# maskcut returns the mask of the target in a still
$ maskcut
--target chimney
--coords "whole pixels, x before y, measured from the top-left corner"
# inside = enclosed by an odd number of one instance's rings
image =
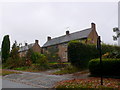
[[[51,40],[51,37],[48,36],[47,39],[48,41]]]
[[[26,46],[29,44],[25,43],[25,47]]]
[[[39,41],[37,40],[35,40],[35,42],[37,45]]]
[[[66,31],[66,35],[69,35],[69,31]]]
[[[96,30],[96,26],[95,23],[91,23],[91,28],[94,30]]]

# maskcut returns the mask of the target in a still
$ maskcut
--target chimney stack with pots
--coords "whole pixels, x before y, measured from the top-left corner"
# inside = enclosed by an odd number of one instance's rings
[[[47,39],[48,41],[51,40],[51,37],[48,36]]]
[[[70,34],[69,31],[66,31],[66,35],[69,35]]]
[[[25,43],[25,47],[26,46],[29,44]]]
[[[38,44],[40,42],[37,40],[35,40],[35,43]]]
[[[96,30],[96,27],[95,23],[91,23],[91,26],[92,30]]]

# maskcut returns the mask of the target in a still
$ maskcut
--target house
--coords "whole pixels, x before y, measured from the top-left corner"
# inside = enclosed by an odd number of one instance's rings
[[[33,52],[36,52],[41,53],[41,49],[39,43],[38,45],[38,40],[35,40],[35,43],[29,44],[25,43],[25,46],[20,47],[20,49],[18,50],[20,57],[25,57],[27,52],[28,52],[29,49],[32,49]]]
[[[91,23],[91,27],[77,32],[71,33],[68,31],[66,31],[66,35],[65,35],[55,38],[52,39],[51,37],[47,37],[47,42],[42,46],[43,52],[43,53],[47,53],[45,52],[49,53],[48,50],[48,49],[52,47],[57,48],[58,48],[58,52],[57,53],[59,56],[61,61],[63,62],[67,62],[68,61],[67,56],[67,50],[68,42],[72,40],[81,40],[79,41],[83,40],[86,42],[84,43],[95,44],[97,43],[97,39],[98,35],[96,31],[96,25],[93,23]]]

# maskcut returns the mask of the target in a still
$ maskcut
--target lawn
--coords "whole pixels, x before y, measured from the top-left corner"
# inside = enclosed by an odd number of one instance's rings
[[[2,69],[4,70],[0,69],[0,75],[5,76],[5,75],[14,74],[22,74],[20,72],[10,71],[11,70],[6,70]]]
[[[62,81],[58,83],[57,84],[55,87],[56,88],[120,88],[120,79],[105,78],[104,77],[103,84],[102,86],[100,83],[100,78],[90,78],[86,79],[76,79],[70,80]]]

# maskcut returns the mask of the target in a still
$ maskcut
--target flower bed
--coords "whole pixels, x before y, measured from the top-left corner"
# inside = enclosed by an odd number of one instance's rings
[[[59,82],[55,87],[56,88],[120,88],[120,79],[112,79],[108,78],[103,80],[103,85],[100,85],[100,78],[91,78],[87,79],[76,79],[63,81]]]

